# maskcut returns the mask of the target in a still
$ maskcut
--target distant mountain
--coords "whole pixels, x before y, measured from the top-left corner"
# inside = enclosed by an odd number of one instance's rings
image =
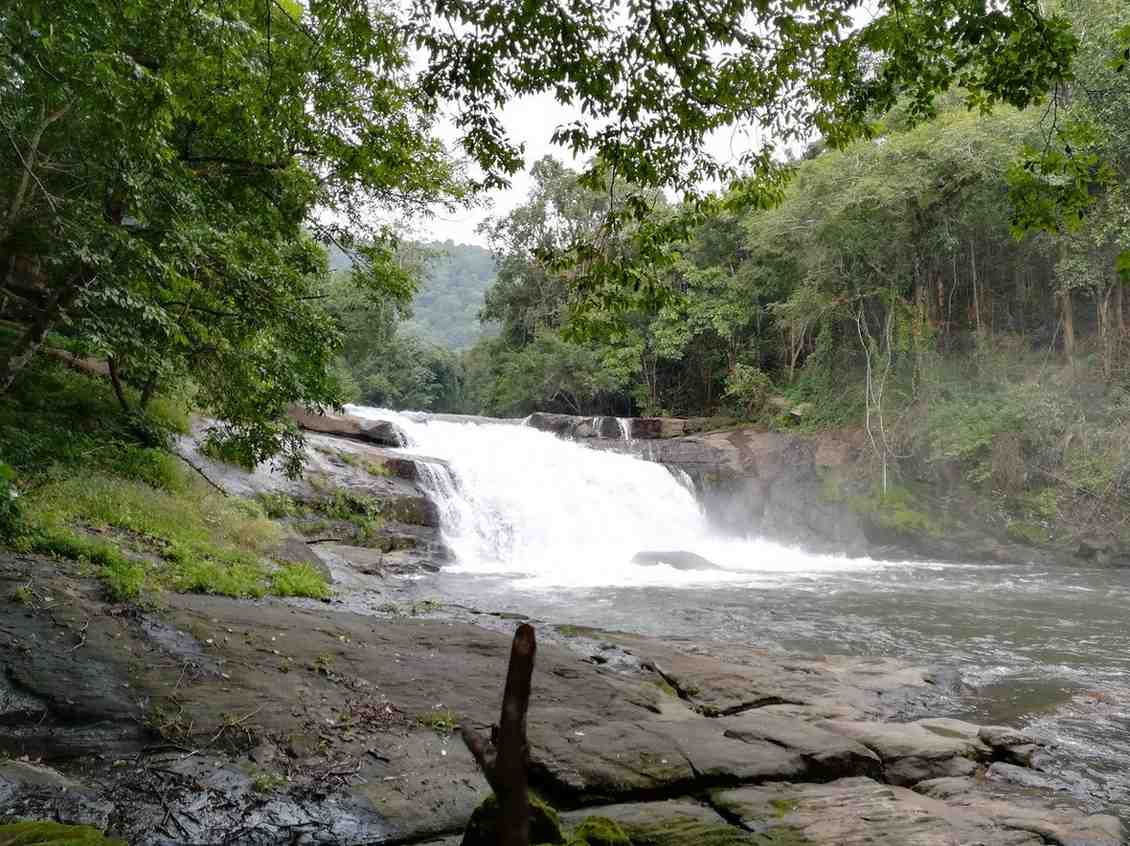
[[[483,304],[485,292],[496,279],[496,266],[490,251],[480,246],[448,242],[425,242],[414,245],[429,255],[424,264],[425,268],[418,292],[412,303],[412,318],[404,322],[402,329],[455,351],[469,348],[485,333],[477,316]],[[353,264],[352,257],[332,242],[326,246],[331,272],[347,271]]]
[[[425,338],[454,350],[461,350],[472,346],[484,333],[478,319],[485,292],[494,281],[496,274],[495,262],[488,249],[473,245],[458,244],[450,241],[423,243],[423,248],[434,254],[427,262],[423,282],[412,304],[413,318],[406,323],[405,328]]]

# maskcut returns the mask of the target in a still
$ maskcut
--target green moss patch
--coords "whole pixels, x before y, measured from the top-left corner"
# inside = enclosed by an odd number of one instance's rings
[[[529,842],[535,846],[547,846],[567,843],[562,831],[560,818],[554,809],[534,794],[529,795],[530,806],[530,815]],[[495,846],[498,842],[498,830],[497,823],[498,809],[497,798],[492,794],[476,808],[470,819],[461,846]]]
[[[0,846],[124,846],[123,841],[108,838],[101,832],[93,827],[68,825],[51,822],[26,821],[0,825]]]
[[[569,841],[569,846],[632,846],[629,837],[617,823],[607,818],[599,816],[592,816],[585,819],[574,831]]]
[[[453,732],[458,723],[458,716],[451,709],[437,709],[417,715],[416,720],[418,724],[445,735]]]

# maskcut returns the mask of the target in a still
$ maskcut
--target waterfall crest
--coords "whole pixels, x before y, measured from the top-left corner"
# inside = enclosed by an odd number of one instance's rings
[[[352,415],[394,421],[411,440],[402,453],[442,459],[452,472],[422,461],[423,485],[438,508],[444,539],[455,555],[454,571],[503,574],[521,579],[529,586],[670,585],[758,581],[763,574],[876,566],[874,561],[810,555],[761,540],[716,537],[698,504],[685,473],[629,455],[597,450],[518,424],[454,422],[413,414],[351,405]],[[709,569],[684,569],[664,563],[635,564],[632,557],[643,551],[679,551],[696,554],[717,566]]]

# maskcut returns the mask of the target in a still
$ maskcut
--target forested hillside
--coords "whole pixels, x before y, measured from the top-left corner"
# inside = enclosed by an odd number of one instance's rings
[[[412,315],[405,326],[406,330],[452,350],[460,351],[469,347],[483,334],[484,328],[479,319],[485,292],[494,280],[496,273],[494,260],[489,250],[475,245],[457,244],[449,240],[445,242],[432,242],[419,245],[425,254],[421,281],[411,307]]]
[[[529,203],[495,224],[495,245],[502,255],[498,280],[487,293],[484,314],[502,327],[498,337],[481,341],[466,357],[468,396],[473,411],[518,415],[537,409],[578,413],[718,415],[784,428],[864,427],[874,455],[873,478],[881,497],[909,480],[957,475],[976,487],[1007,494],[1019,529],[1038,540],[1056,509],[1082,507],[1092,520],[1130,496],[1130,357],[1126,323],[1130,212],[1124,190],[1130,171],[1130,80],[1125,65],[1126,9],[1112,0],[1071,0],[1064,4],[1082,41],[1073,82],[1058,88],[1045,109],[970,111],[959,93],[941,103],[936,121],[911,125],[906,104],[885,113],[877,136],[834,151],[814,142],[798,162],[777,205],[732,212],[724,202],[695,217],[687,237],[658,260],[643,251],[647,238],[626,234],[621,246],[637,282],[614,289],[593,280],[600,261],[577,247],[578,234],[598,231],[613,193],[548,159],[538,164]],[[654,212],[637,232],[686,216],[686,207]]]

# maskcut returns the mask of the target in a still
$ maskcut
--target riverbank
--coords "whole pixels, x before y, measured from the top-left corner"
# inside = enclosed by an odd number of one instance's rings
[[[251,473],[198,451],[193,438],[207,422],[198,420],[176,438],[179,460],[158,446],[138,445],[110,416],[105,384],[92,380],[74,407],[56,404],[47,391],[37,406],[9,409],[5,435],[24,475],[18,515],[25,523],[19,549],[0,553],[0,807],[5,815],[90,824],[138,843],[454,843],[488,788],[453,732],[457,724],[486,725],[495,718],[513,623],[526,609],[434,597],[450,554],[441,538],[439,505],[427,493],[450,474],[442,461],[397,451],[395,429],[346,420],[348,431],[310,434],[307,473],[297,480],[263,467]],[[886,658],[787,655],[720,640],[708,625],[678,638],[581,628],[563,613],[535,620],[541,641],[530,727],[533,785],[572,825],[593,812],[619,820],[637,845],[811,843],[1119,843],[1121,826],[1093,796],[1072,794],[1057,775],[1062,759],[1014,728],[989,729],[945,717],[964,712],[965,691],[952,667]],[[277,577],[297,565],[314,578],[298,582]],[[135,573],[134,590],[122,591],[117,572]]]
[[[389,607],[379,617],[347,613],[325,604],[168,594],[159,610],[112,604],[77,563],[7,554],[0,558],[3,713],[0,741],[10,758],[0,765],[0,794],[7,814],[90,824],[122,834],[132,843],[295,842],[378,843],[458,842],[462,828],[488,788],[453,731],[456,724],[488,725],[496,715],[512,620],[468,609]],[[953,673],[881,659],[780,657],[729,644],[658,639],[538,623],[541,639],[530,719],[532,785],[572,822],[593,812],[619,820],[637,843],[683,845],[703,843],[906,843],[1118,844],[1123,836],[1116,818],[1088,813],[1083,804],[1039,785],[1043,751],[1020,732],[928,717],[953,710],[962,690]]]

